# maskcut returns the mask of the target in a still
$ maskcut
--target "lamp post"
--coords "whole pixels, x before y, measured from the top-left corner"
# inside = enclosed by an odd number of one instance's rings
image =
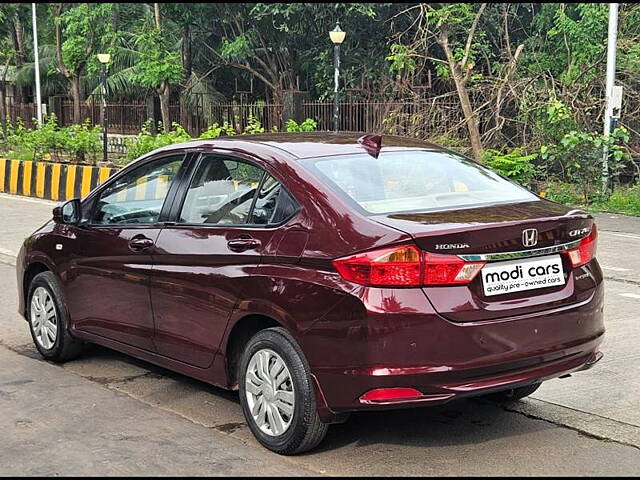
[[[337,132],[339,128],[339,79],[340,57],[340,44],[342,44],[347,33],[341,30],[338,21],[335,28],[329,32],[329,36],[334,45],[334,113],[333,117],[334,131]]]
[[[97,58],[101,64],[101,73],[100,77],[102,86],[102,112],[103,134],[103,161],[107,163],[107,112],[106,95],[107,91],[106,87],[107,73],[107,66],[111,59],[111,55],[107,53],[97,54]]]

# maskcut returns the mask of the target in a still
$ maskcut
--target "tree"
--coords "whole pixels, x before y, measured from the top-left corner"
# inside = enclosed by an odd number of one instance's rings
[[[83,99],[83,92],[81,86],[81,79],[89,72],[95,72],[100,68],[95,56],[97,53],[110,51],[115,36],[112,27],[113,4],[109,3],[97,4],[80,3],[65,10],[65,4],[55,4],[53,8],[55,27],[55,40],[57,67],[68,82],[73,104],[73,122],[77,124],[82,122],[80,106]]]
[[[133,81],[143,87],[154,89],[159,97],[160,101],[163,126],[166,132],[171,131],[171,122],[169,109],[172,84],[176,84],[182,79],[183,71],[179,55],[171,47],[161,28],[160,5],[154,3],[154,22],[152,26],[147,23],[142,26],[136,34],[135,45],[139,55],[139,59],[136,71],[133,76]]]
[[[359,23],[367,22],[370,28],[375,12],[371,5],[359,3],[313,4],[279,4],[258,3],[254,4],[216,4],[217,13],[211,16],[217,19],[219,34],[211,33],[215,40],[214,46],[208,46],[213,55],[212,61],[248,74],[264,85],[267,99],[281,104],[284,91],[296,88],[309,77],[311,88],[320,83],[323,94],[331,91],[332,46],[328,38],[328,31],[334,28],[337,19],[345,30],[355,31]],[[384,35],[370,30],[371,38],[363,39],[355,35],[345,42],[343,59],[345,66],[343,73],[349,75],[356,65],[362,72],[364,66],[382,58],[352,47],[360,41],[373,46],[385,44]]]

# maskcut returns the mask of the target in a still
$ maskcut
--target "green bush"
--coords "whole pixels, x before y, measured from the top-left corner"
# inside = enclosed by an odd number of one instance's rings
[[[23,122],[19,119],[16,126],[8,125],[2,144],[8,157],[24,160],[62,160],[63,154],[77,161],[85,161],[89,154],[95,162],[96,154],[102,150],[101,135],[101,127],[91,127],[88,122],[81,125],[75,125],[59,128],[57,124],[57,117],[53,114],[46,117],[42,127],[34,129],[25,128]]]
[[[103,130],[98,126],[91,127],[88,121],[80,125],[71,125],[60,130],[62,149],[75,158],[82,161],[89,155],[95,160],[97,154],[102,151],[102,145],[101,136]]]
[[[225,121],[221,127],[216,122],[211,125],[201,134],[199,138],[203,139],[212,138],[217,138],[223,133],[227,136],[232,136],[236,134],[234,127]]]
[[[483,151],[482,162],[490,168],[497,172],[526,187],[530,186],[532,181],[538,173],[538,169],[533,162],[538,156],[538,154],[523,155],[522,149],[516,148],[507,153],[503,153],[497,150],[489,149]]]
[[[547,185],[546,194],[546,198],[564,204],[588,209],[594,211],[614,212],[629,215],[640,216],[640,185],[616,187],[609,197],[599,196],[592,197],[589,202],[585,202],[584,197],[579,187],[570,183],[553,181]]]
[[[317,123],[314,119],[308,118],[303,121],[303,122],[299,124],[294,120],[290,119],[285,122],[285,128],[286,132],[311,132],[317,130]]]
[[[589,207],[594,210],[620,213],[629,215],[640,216],[640,185],[637,184],[630,187],[617,187],[612,193],[608,199],[598,199]]]
[[[146,122],[143,126],[141,131],[135,138],[127,140],[125,143],[127,150],[125,161],[129,162],[151,151],[164,146],[185,141],[190,140],[191,136],[177,123],[173,123],[174,130],[170,132],[165,132],[159,124],[159,134],[152,134],[150,130],[151,122]],[[201,139],[216,138],[220,137],[223,133],[227,136],[232,136],[237,133],[232,125],[224,121],[223,126],[213,122],[200,136]],[[301,132],[310,131],[314,131],[318,124],[312,119],[307,119],[299,125],[293,119],[286,122],[287,131],[296,131]],[[250,134],[263,133],[265,130],[257,118],[250,116],[248,124],[243,133]]]
[[[249,116],[248,124],[245,128],[243,133],[247,134],[251,134],[264,133],[265,129],[261,126],[261,122],[255,117],[252,115]]]
[[[618,175],[631,159],[625,145],[629,140],[629,132],[624,128],[616,128],[607,138],[603,134],[572,131],[564,135],[557,144],[549,145],[543,145],[540,150],[540,155],[548,172],[557,174],[563,180],[573,184],[579,189],[584,203],[589,203],[603,195],[601,184],[603,147],[607,146],[609,150],[609,174],[611,178]]]
[[[583,198],[578,188],[574,185],[570,183],[551,180],[546,186],[544,193],[545,198],[556,202],[574,206],[579,206],[583,204]]]
[[[174,122],[173,125],[174,130],[166,132],[160,127],[159,133],[155,134],[151,133],[150,128],[150,122],[146,122],[143,126],[140,133],[134,139],[128,139],[125,143],[127,151],[125,161],[129,162],[145,154],[154,150],[165,146],[190,140],[191,136],[186,132],[182,126]]]

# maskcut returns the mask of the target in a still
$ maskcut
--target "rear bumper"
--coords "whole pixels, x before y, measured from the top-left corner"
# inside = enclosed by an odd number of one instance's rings
[[[600,284],[588,300],[579,304],[520,317],[508,318],[492,321],[455,324],[433,313],[420,315],[408,308],[404,314],[374,314],[368,309],[368,329],[366,337],[361,339],[367,347],[355,345],[352,350],[360,357],[342,365],[328,366],[311,365],[327,414],[360,410],[383,409],[445,403],[454,399],[483,394],[538,382],[590,368],[603,356],[598,349],[604,335],[603,314],[603,288]],[[388,401],[363,401],[359,398],[369,390],[396,387],[414,388],[420,392],[422,396]],[[408,298],[416,293],[405,289],[399,294],[405,297],[406,305],[419,302],[419,298]],[[342,357],[338,353],[339,341],[334,341],[335,357]]]
[[[333,405],[328,408],[334,413],[363,410],[376,410],[417,406],[443,404],[455,399],[481,395],[493,392],[540,382],[575,372],[589,369],[602,358],[602,353],[595,348],[599,341],[590,342],[593,349],[585,355],[582,348],[556,361],[549,361],[535,368],[523,369],[507,374],[484,377],[465,382],[455,381],[448,383],[440,379],[433,381],[429,374],[416,374],[412,373],[383,376],[373,376],[370,371],[356,373],[341,385],[345,390],[344,403],[340,405]],[[362,401],[359,394],[370,390],[382,388],[407,387],[418,389],[423,394],[418,397],[386,401]],[[349,385],[360,385],[356,389]]]

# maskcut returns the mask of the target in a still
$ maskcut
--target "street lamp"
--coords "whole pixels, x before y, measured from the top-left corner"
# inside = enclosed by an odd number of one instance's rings
[[[106,95],[107,91],[106,87],[107,73],[107,66],[111,59],[111,55],[107,53],[97,54],[98,60],[101,64],[102,104],[102,111],[103,133],[103,161],[107,163],[107,112]]]
[[[346,33],[340,29],[338,21],[335,28],[331,31],[329,33],[330,40],[334,43],[334,116],[333,114],[334,131],[337,132],[339,128],[339,94],[338,90],[339,86],[340,50],[340,45],[345,40]]]

